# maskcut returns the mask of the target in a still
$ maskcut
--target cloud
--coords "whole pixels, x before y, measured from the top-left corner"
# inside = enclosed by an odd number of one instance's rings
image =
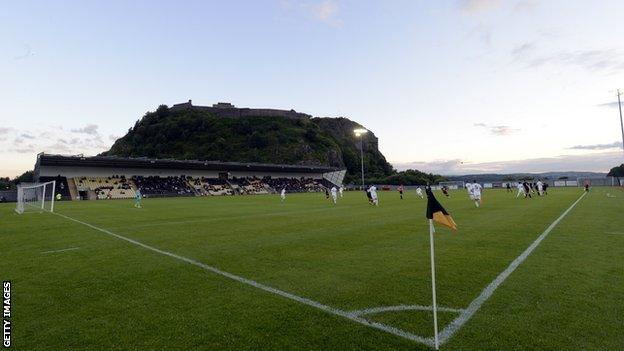
[[[472,14],[486,11],[490,10],[495,9],[501,6],[503,2],[502,0],[461,0],[460,5],[461,9],[466,13]]]
[[[536,55],[533,50],[529,51],[525,50],[518,51],[522,46],[513,49],[511,54],[514,59],[523,61],[527,67],[534,68],[541,67],[547,65],[556,65],[577,67],[592,72],[616,72],[624,70],[624,57],[619,49],[597,49],[566,51],[561,51],[545,55]]]
[[[334,26],[338,26],[342,25],[342,21],[336,17],[339,12],[339,8],[337,4],[334,0],[324,0],[319,4],[315,4],[310,7],[313,17],[318,20]]]
[[[576,145],[568,148],[568,149],[579,150],[600,150],[617,149],[622,148],[622,142],[616,141],[616,142],[605,144],[580,145]]]
[[[22,154],[27,153],[33,153],[35,152],[34,148],[30,147],[26,147],[28,148],[19,148],[9,149],[10,152],[18,153]]]
[[[0,135],[4,135],[7,134],[13,130],[12,128],[6,127],[0,127]]]
[[[71,129],[71,132],[82,134],[95,135],[99,134],[98,133],[98,126],[94,124],[89,124],[85,126],[86,127],[75,129]]]
[[[615,102],[604,103],[596,105],[596,106],[601,107],[618,108],[619,108],[619,104],[618,101],[613,101]]]
[[[498,125],[500,126],[494,126],[490,127],[490,131],[492,135],[502,136],[514,134],[520,131],[520,129],[509,127],[511,126],[502,125]]]
[[[422,171],[446,175],[472,174],[487,173],[523,173],[527,172],[534,173],[539,172],[562,171],[582,171],[605,172],[616,165],[621,164],[622,155],[622,151],[610,151],[581,155],[563,155],[551,157],[506,161],[476,163],[464,162],[458,159],[448,160],[436,160],[429,162],[418,162],[392,163],[398,170],[413,169],[417,169]]]
[[[57,142],[53,144],[46,147],[45,150],[46,152],[57,153],[71,153],[75,150],[66,144],[60,141],[57,141]]]
[[[35,55],[32,52],[31,48],[28,44],[24,44],[23,47],[23,53],[19,55],[13,57],[15,61],[16,60],[23,60]]]
[[[316,20],[335,27],[339,27],[343,24],[342,20],[339,18],[340,8],[337,0],[315,0],[298,2],[291,0],[280,0],[280,4],[283,9],[292,12],[300,12],[305,16],[310,17]]]
[[[35,139],[35,136],[32,135],[27,133],[23,133],[19,136],[22,138],[27,139]]]
[[[484,128],[488,130],[492,135],[499,136],[505,136],[514,134],[521,131],[521,129],[510,127],[512,126],[502,125],[490,125],[483,123],[474,123],[473,125],[476,127]]]
[[[108,136],[108,138],[109,140],[114,142],[118,139],[120,138],[116,136],[111,134],[111,135]]]
[[[538,0],[522,0],[518,2],[517,2],[514,8],[517,11],[528,12],[533,10],[537,7],[538,3]]]
[[[513,49],[511,53],[515,60],[518,60],[524,58],[534,52],[536,48],[536,44],[529,42],[527,42],[517,46]]]

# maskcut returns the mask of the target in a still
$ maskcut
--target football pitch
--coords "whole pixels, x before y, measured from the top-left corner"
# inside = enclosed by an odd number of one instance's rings
[[[369,206],[362,192],[347,192],[334,206],[321,194],[289,194],[283,204],[277,195],[188,198],[145,199],[140,210],[129,200],[57,202],[54,213],[14,214],[14,204],[0,204],[0,278],[12,281],[12,340],[14,349],[98,350],[131,349],[328,350],[431,350],[433,336],[428,222],[425,217],[426,201],[410,190],[402,201],[396,192],[379,192],[380,207]],[[464,190],[451,191],[450,199],[434,193],[458,224],[457,233],[438,226],[435,237],[438,316],[443,350],[617,350],[624,344],[624,190],[596,187],[586,195],[578,188],[551,188],[545,197],[521,200],[503,190],[484,190],[482,208],[475,208]]]

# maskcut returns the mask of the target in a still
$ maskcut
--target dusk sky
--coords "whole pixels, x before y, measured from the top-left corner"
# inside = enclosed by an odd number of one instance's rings
[[[106,150],[147,111],[192,99],[195,105],[210,105],[221,100],[242,107],[290,108],[316,116],[344,116],[363,124],[378,136],[380,150],[397,169],[414,168],[446,174],[481,172],[603,171],[624,162],[615,90],[624,87],[624,5],[623,1],[522,0],[372,1],[350,0],[176,1],[0,1],[0,176],[14,176],[33,168],[38,152],[93,155]]]

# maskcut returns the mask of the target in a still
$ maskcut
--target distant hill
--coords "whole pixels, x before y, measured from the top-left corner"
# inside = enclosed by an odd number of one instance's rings
[[[601,178],[606,177],[607,173],[589,172],[584,172],[569,171],[565,172],[555,172],[533,173],[496,174],[474,174],[470,175],[448,176],[446,177],[450,180],[469,181],[476,180],[480,182],[487,181],[501,181],[516,180],[525,178],[544,179],[549,179],[554,180],[566,177],[571,180],[583,177],[594,178]]]
[[[122,137],[118,139],[104,155],[127,157],[143,157],[246,162],[256,162],[311,165],[321,165],[347,168],[346,182],[359,180],[360,162],[359,140],[354,137],[353,130],[364,126],[345,118],[318,118],[293,111],[282,110],[237,108],[229,104],[220,103],[212,106],[193,106],[190,101],[170,107],[160,105],[156,111],[147,113]],[[363,136],[364,162],[367,178],[381,179],[394,174],[394,170],[378,149],[378,138],[370,131]]]

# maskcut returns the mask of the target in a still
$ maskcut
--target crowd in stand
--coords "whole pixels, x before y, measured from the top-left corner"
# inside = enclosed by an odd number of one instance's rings
[[[186,181],[186,176],[169,176],[165,177],[153,176],[133,176],[132,179],[135,184],[140,189],[143,196],[193,196],[195,194]]]
[[[112,175],[114,176],[102,177],[77,177],[73,179],[79,190],[87,189],[93,191],[98,199],[108,199],[131,198],[135,196],[134,190],[130,181],[126,179],[124,175]]]
[[[156,176],[132,176],[129,180],[123,175],[115,175],[107,177],[79,177],[73,178],[79,191],[86,189],[94,191],[97,199],[125,198],[131,198],[135,196],[135,189],[140,189],[142,196],[148,197],[161,196],[192,196],[199,195],[203,196],[226,195],[268,194],[274,192],[278,193],[284,189],[289,193],[315,192],[323,191],[324,187],[330,188],[332,185],[325,180],[317,180],[310,178],[275,178],[268,176],[263,178],[251,177],[232,178],[228,180],[219,178],[194,177],[181,175],[164,177]],[[56,177],[41,177],[39,181],[56,181],[56,193],[61,195],[63,199],[71,199],[67,178],[58,176]]]
[[[187,179],[188,183],[193,187],[198,195],[232,195],[233,193],[232,189],[229,185],[227,181],[223,179],[207,178],[203,177],[199,178],[194,178],[189,176]]]
[[[274,189],[278,191],[285,188],[287,192],[293,193],[308,192],[312,192],[321,191],[322,188],[320,183],[315,180],[311,178],[280,178],[264,177],[263,182],[267,184]]]

